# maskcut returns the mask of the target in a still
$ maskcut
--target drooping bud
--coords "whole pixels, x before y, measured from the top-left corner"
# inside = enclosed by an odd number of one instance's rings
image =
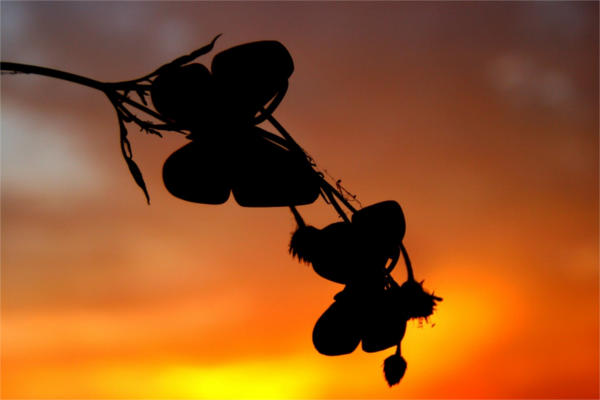
[[[384,360],[384,372],[385,378],[387,382],[390,387],[399,383],[403,376],[406,370],[407,364],[401,355],[396,353]]]

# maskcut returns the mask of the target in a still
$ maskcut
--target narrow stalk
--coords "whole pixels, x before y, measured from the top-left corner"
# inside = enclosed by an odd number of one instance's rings
[[[415,281],[412,267],[410,259],[406,249],[403,243],[401,241],[400,247],[404,260],[407,272],[407,280],[410,281]]]
[[[291,206],[289,207],[299,227],[305,227],[306,225],[302,217],[298,211],[295,206]]]
[[[159,114],[153,110],[140,104],[117,92],[116,93],[115,84],[105,83],[79,75],[50,68],[26,64],[7,62],[0,62],[0,70],[16,73],[33,74],[55,78],[86,86],[101,91],[110,97],[116,98],[123,103],[127,104],[163,122],[168,124],[171,122],[166,120]]]
[[[54,69],[32,65],[8,62],[0,62],[0,70],[5,71],[11,71],[15,73],[36,74],[64,80],[76,83],[93,88],[105,92],[105,84],[99,81],[79,75],[66,72]]]
[[[337,202],[335,198],[330,190],[325,190],[325,194],[326,194],[330,201],[330,202],[337,212],[342,219],[346,222],[350,223],[350,221],[348,217],[342,209]]]
[[[399,257],[399,248],[398,251],[391,257],[391,261],[390,265],[386,268],[386,274],[388,274],[388,275],[392,272],[396,265],[398,261]]]
[[[260,110],[266,115],[266,120],[268,120],[282,135],[292,146],[292,148],[305,154],[304,150],[295,141],[292,137],[285,129],[272,115],[267,113],[264,109]]]
[[[292,137],[285,129],[271,114],[267,114],[266,118],[282,135],[287,141],[291,144],[292,148],[304,154],[306,154],[304,150],[300,145],[298,145]],[[321,180],[321,185],[327,193],[333,193],[353,214],[356,210],[344,197],[338,190],[331,185],[324,179]],[[336,206],[335,201],[333,201],[335,207]],[[332,197],[328,195],[328,197]]]
[[[322,185],[326,186],[328,190],[330,190],[352,213],[356,212],[356,210],[344,197],[339,191],[326,181],[323,178]]]

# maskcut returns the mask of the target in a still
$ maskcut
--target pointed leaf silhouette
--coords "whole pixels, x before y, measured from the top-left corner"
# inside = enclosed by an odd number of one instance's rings
[[[127,129],[123,120],[121,113],[118,113],[120,132],[121,144],[121,148],[123,156],[128,166],[130,172],[138,186],[142,189],[146,198],[148,204],[150,204],[149,194],[147,190],[146,185],[141,172],[139,168],[132,158],[132,154],[131,147],[130,143],[127,138]]]
[[[198,49],[187,55],[181,56],[167,64],[160,67],[149,76],[157,75],[167,69],[180,66],[192,61],[197,58],[211,51],[216,41],[222,34],[218,34],[209,44]]]
[[[150,204],[150,198],[141,172],[139,168],[135,162],[130,158],[126,158],[126,160],[129,170],[138,186],[142,189],[146,198],[148,204]]]

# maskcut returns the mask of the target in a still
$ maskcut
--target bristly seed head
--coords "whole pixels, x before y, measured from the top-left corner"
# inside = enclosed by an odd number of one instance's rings
[[[312,262],[314,256],[316,243],[317,243],[320,230],[312,226],[299,226],[292,236],[289,245],[289,251],[293,257],[297,257],[299,261],[308,263]]]
[[[420,319],[426,319],[433,314],[437,302],[443,299],[431,293],[429,293],[423,289],[422,284],[413,280],[408,280],[400,287],[399,300],[406,313],[406,318],[411,319],[415,318]]]

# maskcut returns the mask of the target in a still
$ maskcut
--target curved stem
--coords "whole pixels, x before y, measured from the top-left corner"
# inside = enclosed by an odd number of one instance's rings
[[[272,115],[267,113],[264,108],[260,111],[266,116],[266,120],[268,120],[282,135],[289,143],[293,147],[291,148],[302,153],[305,154],[305,152],[300,145],[298,145],[289,133],[285,129]]]
[[[391,274],[397,263],[399,258],[399,254],[400,250],[398,249],[397,248],[395,252],[392,256],[390,265],[386,268],[386,274]]]
[[[288,147],[288,142],[283,138],[277,135],[267,131],[261,132],[261,136],[262,135],[267,139],[273,142],[290,151],[292,150]]]
[[[0,70],[5,71],[10,71],[17,73],[33,74],[55,78],[78,84],[99,90],[104,93],[112,104],[117,114],[119,124],[121,140],[120,141],[122,154],[126,161],[131,174],[138,185],[143,191],[149,204],[150,200],[142,174],[137,165],[132,158],[131,146],[127,138],[127,130],[125,126],[125,121],[135,121],[140,127],[144,128],[144,125],[139,123],[141,121],[126,109],[122,104],[128,104],[145,112],[155,117],[164,122],[168,122],[156,112],[131,100],[126,96],[109,87],[104,83],[90,78],[50,68],[18,63],[6,62],[0,62]],[[152,128],[149,128],[149,132],[161,135]]]
[[[352,213],[356,212],[356,210],[344,197],[339,191],[326,181],[323,178],[322,183],[322,185],[325,185],[327,189],[331,191]]]
[[[324,190],[324,191],[326,195],[329,199],[331,204],[335,209],[338,214],[345,222],[350,223],[350,220],[346,214],[339,205],[333,195],[331,190]]]
[[[41,75],[69,81],[93,88],[105,92],[105,83],[79,75],[66,72],[54,69],[32,65],[8,62],[0,62],[0,70],[5,71],[11,71],[15,73],[20,73]]]
[[[122,94],[116,92],[113,84],[109,84],[79,75],[50,68],[26,64],[7,62],[0,62],[0,70],[16,73],[33,74],[51,77],[83,85],[101,91],[110,97],[112,96],[120,101],[133,107],[165,123],[170,124],[165,118],[153,110],[134,101]]]
[[[402,253],[404,260],[407,272],[407,280],[411,281],[415,281],[412,267],[410,259],[406,249],[403,243],[401,241],[400,245],[400,249]]]
[[[263,108],[262,112],[266,114],[266,118],[281,134],[287,141],[291,146],[290,150],[298,151],[305,155],[307,155],[303,148],[299,145],[285,129],[271,114],[267,114]],[[341,193],[324,179],[321,179],[321,185],[327,194],[336,209],[340,208],[332,198],[331,194],[335,195],[353,214],[356,210],[346,199]],[[343,212],[339,215],[345,215]],[[345,219],[348,217],[342,217]]]

